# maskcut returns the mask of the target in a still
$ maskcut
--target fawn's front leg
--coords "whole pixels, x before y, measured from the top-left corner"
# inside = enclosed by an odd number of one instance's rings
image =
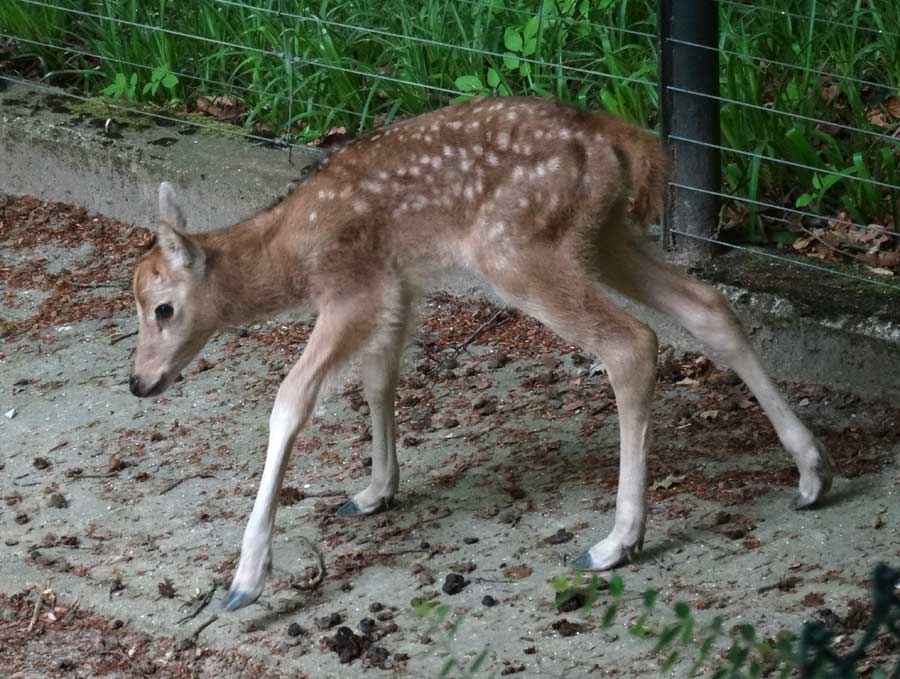
[[[306,424],[313,412],[323,386],[347,361],[356,348],[364,341],[368,326],[352,308],[340,307],[333,311],[323,310],[300,359],[291,370],[280,386],[271,415],[268,447],[264,469],[257,497],[244,533],[239,564],[224,603],[226,609],[235,610],[254,602],[261,594],[272,563],[272,536],[279,495],[293,443],[299,429]]]

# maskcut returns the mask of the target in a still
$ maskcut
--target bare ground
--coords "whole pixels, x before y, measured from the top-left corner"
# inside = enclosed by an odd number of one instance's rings
[[[436,676],[448,656],[441,630],[429,630],[410,608],[413,599],[446,602],[463,620],[449,653],[469,660],[489,645],[489,668],[502,674],[541,677],[654,676],[661,661],[617,625],[604,630],[596,613],[557,612],[551,579],[568,571],[565,561],[602,537],[611,525],[617,475],[617,417],[608,382],[593,362],[520,315],[494,318],[495,309],[438,294],[423,307],[423,329],[409,350],[397,405],[403,480],[396,508],[373,518],[338,519],[333,510],[366,484],[369,439],[367,408],[352,377],[321,407],[318,419],[297,441],[279,515],[274,574],[260,602],[233,615],[219,610],[261,471],[268,412],[278,382],[302,350],[310,319],[284,319],[220,334],[169,393],[150,402],[132,398],[125,385],[135,329],[128,288],[131,267],[148,243],[147,232],[66,206],[0,195],[0,538],[0,662],[16,677],[73,676],[258,677]],[[664,608],[677,600],[692,604],[700,621],[724,615],[727,627],[749,622],[770,638],[814,618],[827,623],[847,646],[865,621],[866,579],[876,561],[900,564],[898,408],[816,386],[786,385],[792,402],[830,447],[841,472],[829,499],[820,509],[799,513],[788,509],[797,477],[758,406],[734,377],[701,356],[662,353],[651,469],[651,513],[644,553],[638,562],[619,570],[627,586],[625,622],[637,615],[637,593],[655,587]],[[449,574],[462,575],[460,592],[448,595],[441,587]],[[897,648],[883,643],[869,664],[897,656]],[[477,328],[494,317],[487,331],[457,352]]]

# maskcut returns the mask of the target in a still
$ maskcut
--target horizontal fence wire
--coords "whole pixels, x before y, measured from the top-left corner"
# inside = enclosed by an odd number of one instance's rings
[[[465,93],[462,91],[399,78],[381,73],[365,71],[344,67],[318,60],[313,60],[283,52],[249,46],[144,23],[127,20],[47,3],[36,0],[14,0],[17,2],[68,13],[189,39],[193,39],[213,44],[260,54],[328,70],[332,70],[424,89],[448,95],[458,96]],[[517,55],[517,59],[521,62],[583,75],[633,83],[655,88],[657,83],[649,80],[614,74],[578,67],[531,59]],[[502,59],[503,53],[433,41],[429,41],[436,45]],[[256,7],[226,0],[213,0],[221,4],[229,4],[267,13],[295,18],[300,15],[290,15],[279,11]],[[429,40],[422,38],[409,38],[400,34],[391,34],[391,36],[420,42]],[[364,32],[379,32],[378,29],[363,29]],[[361,30],[348,24],[344,26]],[[310,21],[322,21],[306,17]]]
[[[535,13],[529,10],[486,3],[479,0],[454,0],[460,4],[464,4],[498,12],[505,12],[515,14],[521,16],[534,17]],[[584,20],[578,23],[583,23],[592,27],[614,32],[631,35],[644,38],[657,39],[656,33],[596,23],[588,20]]]
[[[783,110],[712,94],[706,93],[667,84],[666,89],[675,93],[717,100],[719,102],[752,109],[814,123],[830,127],[864,134],[888,142],[900,145],[900,139],[894,134],[887,134],[848,125],[815,117]],[[900,128],[896,131],[900,134]]]
[[[0,33],[0,38],[17,41],[70,53],[77,54],[102,61],[106,61],[152,71],[155,67],[115,57],[104,56],[74,47],[54,44],[30,39],[15,35]],[[188,74],[177,71],[167,71],[176,77],[220,86],[226,91],[236,91],[263,96],[265,93],[257,89],[195,75]],[[303,101],[304,105],[309,105],[315,108],[341,113],[362,118],[375,119],[376,115],[363,112],[359,112],[309,101]]]
[[[286,53],[249,46],[153,25],[106,16],[72,8],[62,7],[34,0],[14,0],[18,2],[28,4],[65,13],[78,15],[151,31],[199,41],[268,56],[282,60],[287,59],[292,62],[308,65],[329,70],[333,70],[416,87],[451,95],[460,95],[460,91],[397,78],[383,74],[355,70],[320,61],[307,59]]]
[[[703,194],[746,203],[761,207],[778,210],[806,217],[820,221],[831,222],[845,226],[849,226],[865,230],[875,231],[887,235],[900,237],[900,233],[874,224],[868,225],[834,217],[830,217],[810,212],[745,197],[683,184],[675,182],[670,182],[670,186]]]
[[[763,5],[753,5],[733,0],[715,0],[721,5],[725,5],[736,8],[747,13],[762,12],[787,16],[800,20],[821,23],[831,26],[881,35],[896,37],[900,37],[900,33],[888,30],[856,25],[824,17],[811,16]]]
[[[782,256],[770,251],[741,245],[724,241],[718,239],[672,229],[672,233],[692,239],[743,252],[756,256],[813,270],[856,281],[860,281],[888,289],[900,291],[900,285],[891,284],[875,278],[871,278],[811,263],[806,260]]]
[[[465,46],[427,38],[397,33],[380,29],[365,27],[267,8],[253,6],[236,0],[211,0],[215,3],[250,10],[262,12],[267,14],[295,19],[299,21],[313,23],[350,30],[364,34],[372,34],[399,40],[405,40],[411,42],[502,59],[504,53]],[[586,75],[609,78],[654,87],[658,86],[656,82],[612,74],[584,68],[532,59],[519,55],[515,55],[518,61],[532,65],[554,68]]]
[[[739,58],[746,58],[761,64],[771,64],[785,68],[814,74],[825,77],[852,82],[859,85],[869,86],[891,92],[900,92],[900,85],[891,85],[827,71],[764,57],[752,55],[746,53],[669,37],[668,41],[674,44],[701,49]]]
[[[800,169],[810,170],[816,172],[839,177],[892,190],[900,190],[900,186],[866,177],[862,177],[826,168],[812,166],[780,158],[773,157],[758,153],[702,141],[669,133],[668,139],[697,145],[725,152],[733,153],[762,160],[786,165]]]

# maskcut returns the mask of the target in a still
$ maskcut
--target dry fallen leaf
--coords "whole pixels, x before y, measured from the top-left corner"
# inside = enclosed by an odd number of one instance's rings
[[[686,476],[684,475],[674,475],[670,474],[663,479],[652,484],[651,490],[667,489],[685,480]]]
[[[884,100],[884,105],[888,112],[896,119],[900,119],[900,96],[894,95]]]
[[[506,577],[514,579],[523,579],[529,577],[533,572],[532,568],[525,564],[510,567],[504,570],[503,573]]]

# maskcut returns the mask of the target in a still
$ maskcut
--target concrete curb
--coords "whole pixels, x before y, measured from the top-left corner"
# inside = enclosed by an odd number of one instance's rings
[[[164,179],[175,184],[188,211],[191,229],[204,230],[229,224],[246,217],[281,195],[319,153],[311,149],[294,149],[290,162],[286,150],[269,148],[220,132],[211,133],[188,124],[159,126],[137,116],[111,111],[104,116],[90,115],[62,97],[50,95],[43,89],[14,85],[0,94],[0,192],[32,195],[39,198],[76,204],[124,221],[145,225],[155,218],[157,184]],[[900,318],[897,313],[873,316],[852,311],[820,313],[805,308],[801,312],[786,295],[755,292],[748,287],[720,286],[733,303],[773,374],[780,379],[826,384],[868,397],[900,399]],[[651,323],[658,331],[661,341],[680,350],[700,348],[685,332],[665,318],[620,299],[622,306]],[[442,288],[465,297],[491,297],[490,292],[468,281],[449,279]],[[120,123],[119,137],[111,138],[104,131],[105,118],[111,116]]]

